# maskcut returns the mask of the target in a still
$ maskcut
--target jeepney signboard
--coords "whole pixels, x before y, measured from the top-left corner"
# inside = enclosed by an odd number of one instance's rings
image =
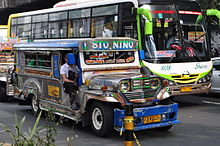
[[[137,40],[126,38],[128,39],[112,38],[114,39],[103,38],[99,38],[97,39],[81,41],[79,46],[80,50],[86,51],[87,50],[101,51],[102,50],[129,50],[138,49],[138,44]]]

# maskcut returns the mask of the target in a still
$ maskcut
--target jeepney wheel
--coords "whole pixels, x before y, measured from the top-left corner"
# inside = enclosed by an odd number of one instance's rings
[[[6,90],[6,89],[4,85],[0,84],[0,94],[1,92],[0,98],[0,102],[2,102],[7,101],[8,97],[7,99]]]
[[[91,127],[93,131],[97,136],[104,137],[105,137],[112,133],[114,120],[113,117],[113,110],[111,106],[107,104],[99,102],[94,102],[91,107],[90,120]]]
[[[33,95],[31,101],[31,108],[34,115],[36,116],[40,113],[40,109],[39,102],[36,96]]]
[[[160,102],[160,104],[165,105],[173,104],[174,103],[172,99],[174,99],[170,97],[170,98],[165,99]]]
[[[170,126],[166,126],[157,128],[157,130],[158,130],[162,132],[166,132],[167,131],[171,128],[172,128],[173,125],[168,125]]]

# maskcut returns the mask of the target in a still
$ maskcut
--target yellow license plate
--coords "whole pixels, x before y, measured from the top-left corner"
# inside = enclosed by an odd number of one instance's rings
[[[161,115],[155,115],[151,116],[148,116],[144,117],[144,119],[143,123],[146,124],[151,123],[160,122],[161,120]]]
[[[187,92],[192,91],[192,87],[181,87],[181,92]]]

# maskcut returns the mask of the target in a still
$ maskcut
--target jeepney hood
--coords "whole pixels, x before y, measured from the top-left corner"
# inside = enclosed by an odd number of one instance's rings
[[[136,73],[129,73],[123,74],[117,73],[113,73],[111,74],[103,74],[93,75],[89,80],[89,88],[92,89],[99,89],[103,86],[107,86],[109,88],[107,89],[114,90],[118,86],[120,81],[124,79],[129,79],[141,76],[143,75]]]
[[[119,91],[124,94],[125,98],[131,102],[140,103],[148,105],[151,105],[154,101],[155,96],[157,92],[161,86],[161,82],[159,78],[152,76],[146,76],[139,73],[127,73],[121,74],[117,73],[119,74],[95,74],[88,80],[87,81],[88,88],[94,90],[100,90],[114,92],[118,93]]]

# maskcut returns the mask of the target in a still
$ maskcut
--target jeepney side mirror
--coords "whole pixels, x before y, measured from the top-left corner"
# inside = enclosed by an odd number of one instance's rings
[[[139,56],[140,60],[145,60],[145,51],[143,50],[139,50]]]
[[[67,56],[67,64],[76,64],[75,55],[74,53],[68,53]]]

